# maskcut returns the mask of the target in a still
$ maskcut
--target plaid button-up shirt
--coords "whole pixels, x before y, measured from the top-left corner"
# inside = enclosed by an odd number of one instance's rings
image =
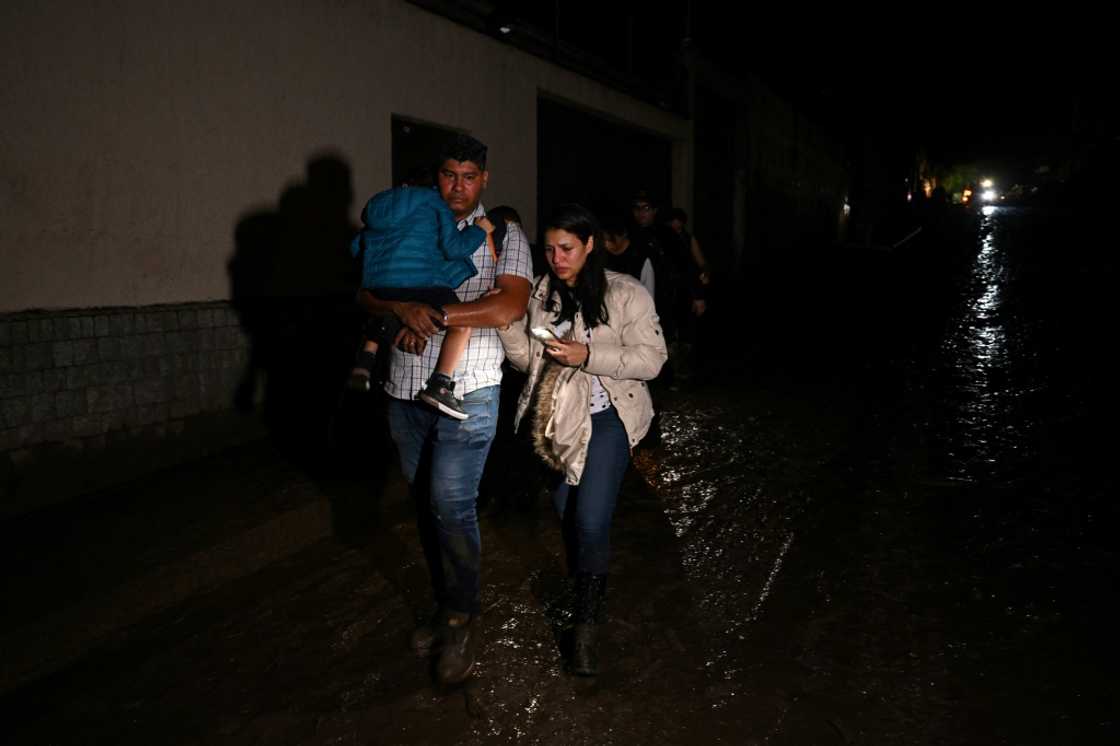
[[[474,301],[493,288],[498,275],[513,275],[533,282],[530,244],[522,229],[517,224],[509,224],[498,259],[494,260],[484,241],[471,258],[479,272],[454,289],[462,302]],[[502,344],[495,330],[487,328],[473,328],[467,347],[454,372],[455,394],[461,397],[477,389],[500,384],[502,375],[501,366],[505,356]],[[384,388],[389,395],[397,399],[412,400],[423,387],[436,366],[444,334],[442,332],[429,338],[424,352],[417,356],[394,348],[391,354],[388,379]],[[476,218],[486,214],[481,202],[468,217],[459,223],[460,228],[473,223]]]

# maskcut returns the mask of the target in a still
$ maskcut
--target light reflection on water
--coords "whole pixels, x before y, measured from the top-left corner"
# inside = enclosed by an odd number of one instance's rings
[[[1030,422],[1021,415],[1023,397],[1035,390],[1035,385],[1023,373],[1033,353],[1029,327],[1008,307],[1013,277],[1006,232],[1007,212],[999,210],[985,214],[980,223],[978,249],[969,271],[962,304],[950,323],[937,361],[948,380],[946,399],[949,405],[941,435],[946,461],[943,467],[947,476],[971,480],[994,478],[1010,471],[1016,462],[1023,458]]]
[[[796,521],[805,514],[813,497],[763,471],[769,465],[778,471],[784,452],[796,450],[796,444],[767,441],[753,419],[727,406],[710,405],[664,412],[662,427],[663,450],[655,457],[638,458],[637,466],[659,497],[678,544],[682,566],[689,579],[711,643],[704,660],[709,673],[732,684],[724,693],[729,698],[739,692],[732,673],[742,668],[751,623],[765,613],[775,588],[781,587],[783,566],[797,542]],[[951,289],[956,305],[939,321],[937,342],[931,347],[915,347],[913,364],[935,395],[932,437],[944,458],[944,477],[970,481],[1006,478],[1029,457],[1038,424],[1030,416],[1028,399],[1045,387],[1044,375],[1037,368],[1036,319],[1024,310],[1024,257],[1015,253],[1042,244],[1023,227],[1023,216],[1002,208],[984,213],[964,279]]]
[[[713,676],[730,684],[724,695],[735,697],[742,645],[728,645],[729,641],[740,643],[747,638],[747,627],[760,615],[780,575],[783,562],[795,540],[789,522],[804,509],[805,496],[766,486],[765,480],[753,470],[758,463],[772,459],[774,444],[762,444],[754,419],[714,407],[665,412],[661,421],[664,447],[657,458],[638,459],[636,465],[659,496],[666,516],[680,542],[678,548],[685,573],[692,582],[699,612],[713,625],[708,636],[713,644],[706,654],[705,666]]]

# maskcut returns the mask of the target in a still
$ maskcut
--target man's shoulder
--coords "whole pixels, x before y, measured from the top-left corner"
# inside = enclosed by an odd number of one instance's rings
[[[532,261],[530,245],[527,237],[520,225],[512,223],[507,226],[507,231],[503,243],[503,250],[497,261],[496,271],[497,275],[511,275],[532,282]]]
[[[680,236],[670,227],[664,224],[658,224],[650,227],[650,231],[655,241],[659,242],[663,245],[670,245],[681,242]]]
[[[621,255],[625,260],[636,262],[643,260],[649,257],[651,252],[652,246],[648,238],[644,236],[635,240],[631,240],[625,252]]]
[[[654,225],[649,227],[637,227],[630,229],[631,247],[635,246],[647,252],[655,250],[659,243],[659,237]]]
[[[522,227],[519,223],[511,222],[506,224],[506,234],[508,238],[519,240],[527,249],[529,244],[527,235]]]

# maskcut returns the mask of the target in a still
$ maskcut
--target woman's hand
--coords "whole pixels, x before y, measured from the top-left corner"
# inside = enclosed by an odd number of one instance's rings
[[[547,353],[556,361],[567,366],[577,367],[583,365],[589,357],[589,345],[580,342],[563,340],[548,341],[545,346]]]

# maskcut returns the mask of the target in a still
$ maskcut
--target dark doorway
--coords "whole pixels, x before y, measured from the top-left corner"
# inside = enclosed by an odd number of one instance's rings
[[[422,122],[393,114],[391,123],[392,171],[392,181],[394,185],[399,185],[409,176],[422,169],[429,172],[434,177],[440,150],[449,139],[462,131],[434,124]]]
[[[662,204],[668,205],[671,198],[671,141],[653,134],[541,96],[538,101],[538,208],[542,221],[556,205],[566,202],[580,202],[600,216],[610,211],[624,211],[636,189],[647,189]]]

